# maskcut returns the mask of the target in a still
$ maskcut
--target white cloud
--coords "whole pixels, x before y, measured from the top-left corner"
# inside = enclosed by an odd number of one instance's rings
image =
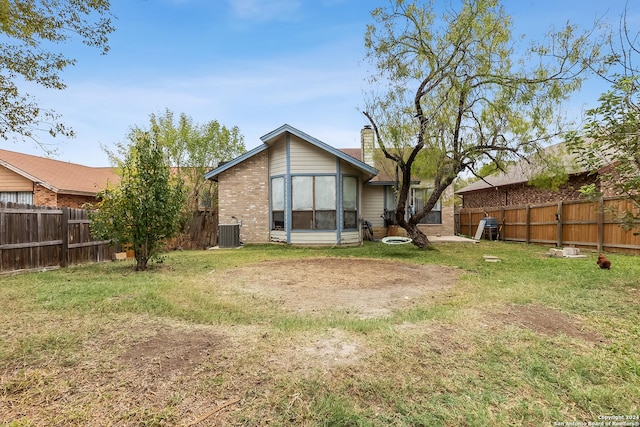
[[[53,106],[76,131],[77,138],[61,145],[58,151],[61,160],[96,166],[108,165],[108,161],[99,148],[100,144],[110,146],[119,141],[124,141],[130,126],[147,126],[149,114],[161,112],[166,108],[178,113],[185,113],[200,123],[215,119],[227,126],[239,126],[248,149],[259,145],[261,136],[286,123],[336,147],[357,146],[363,119],[356,109],[360,103],[363,83],[362,71],[357,65],[358,60],[347,53],[336,54],[335,45],[293,56],[281,57],[258,61],[227,62],[213,72],[194,75],[161,75],[150,78],[147,72],[140,75],[128,74],[123,80],[88,78],[69,82],[69,87],[64,91],[40,91],[37,95],[43,106]]]

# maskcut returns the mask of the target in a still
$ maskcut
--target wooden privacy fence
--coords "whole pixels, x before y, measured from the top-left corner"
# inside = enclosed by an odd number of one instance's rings
[[[107,241],[96,241],[91,237],[89,229],[90,222],[87,211],[83,209],[59,208],[50,208],[0,202],[0,273],[60,267],[70,265],[111,260],[115,253],[115,248]]]
[[[603,198],[595,202],[579,200],[524,206],[512,206],[486,209],[480,208],[462,208],[459,213],[460,233],[473,237],[481,219],[486,216],[497,218],[499,226],[499,240],[562,246],[572,246],[590,248],[599,251],[624,252],[640,254],[640,236],[631,231],[625,231],[620,226],[620,222],[607,212],[627,210],[632,208],[631,204],[626,198],[617,198]]]

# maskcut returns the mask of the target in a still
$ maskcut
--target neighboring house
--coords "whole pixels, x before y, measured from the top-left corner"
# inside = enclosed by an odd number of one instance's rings
[[[379,175],[379,170],[374,167],[373,156],[374,144],[373,131],[367,127],[361,131],[361,149],[336,149],[288,125],[284,125],[261,138],[263,144],[207,173],[204,177],[218,182],[219,224],[241,223],[240,238],[245,243],[283,242],[293,244],[349,244],[361,242],[361,219],[368,220],[377,228],[384,227],[382,216],[385,210],[395,209],[394,181]],[[453,202],[434,216],[438,223],[424,226],[427,231],[436,234],[453,234]],[[419,183],[414,192],[417,198],[429,188]]]
[[[547,188],[540,188],[530,184],[530,180],[550,166],[534,155],[528,160],[522,160],[508,167],[505,173],[496,174],[477,181],[456,191],[455,194],[462,197],[462,208],[489,208],[549,203],[564,200],[576,200],[581,198],[580,188],[585,185],[594,184],[600,189],[600,181],[597,174],[591,174],[577,164],[574,156],[566,152],[564,144],[560,143],[546,148],[545,152],[552,155],[552,162],[564,167],[568,175],[568,181],[555,190]]]
[[[79,208],[87,202],[96,203],[96,193],[106,188],[108,182],[115,183],[119,182],[119,177],[113,168],[96,168],[35,156],[0,149],[0,201],[54,207],[64,207]]]

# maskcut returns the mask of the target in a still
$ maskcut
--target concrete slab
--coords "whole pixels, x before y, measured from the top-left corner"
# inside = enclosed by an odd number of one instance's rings
[[[581,254],[580,249],[578,248],[567,247],[562,249],[554,248],[550,248],[548,252],[547,251],[547,256],[553,257],[564,258],[586,258],[586,255]]]

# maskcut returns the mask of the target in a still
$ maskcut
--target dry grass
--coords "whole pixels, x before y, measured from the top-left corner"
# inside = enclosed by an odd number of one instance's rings
[[[639,269],[635,257],[613,256],[613,271],[598,270],[593,259],[545,259],[543,248],[487,243],[475,246],[443,245],[429,252],[370,244],[362,248],[335,250],[250,247],[237,251],[172,253],[150,272],[133,274],[124,264],[107,264],[11,277],[0,284],[0,297],[7,308],[0,315],[4,331],[0,339],[0,423],[11,426],[70,425],[112,426],[333,425],[351,426],[418,425],[430,426],[543,425],[569,421],[598,421],[598,415],[636,415],[640,410],[635,396],[640,395],[639,335]],[[489,252],[501,258],[501,263],[488,265],[481,256]]]

